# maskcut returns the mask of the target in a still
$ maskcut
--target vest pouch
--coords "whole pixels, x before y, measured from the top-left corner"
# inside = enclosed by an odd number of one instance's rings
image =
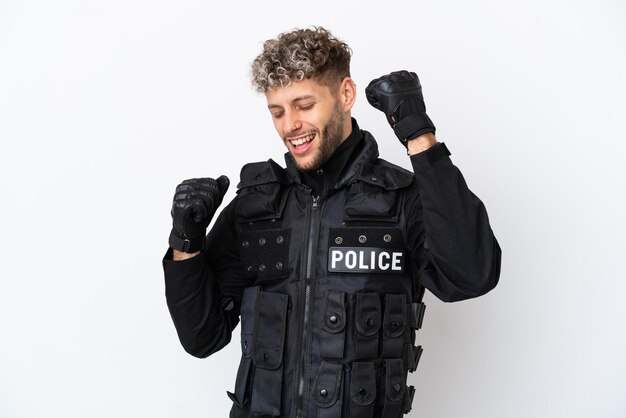
[[[347,320],[346,313],[345,296],[345,292],[329,290],[327,291],[324,305],[322,335],[321,350],[321,356],[324,358],[343,358],[344,354],[345,332],[345,328]]]
[[[407,319],[407,305],[405,295],[401,294],[385,294],[385,311],[383,321],[383,341],[382,358],[401,358],[403,353],[404,345],[404,336]]]
[[[229,397],[237,407],[242,408],[248,406],[250,399],[250,391],[249,382],[251,379],[251,373],[252,357],[254,341],[254,331],[257,303],[259,299],[260,286],[246,288],[243,293],[241,309],[241,344],[242,356],[237,374],[234,392],[227,392]]]
[[[377,358],[378,354],[379,331],[381,326],[381,308],[380,297],[378,293],[357,293],[356,298],[355,327],[355,358],[358,360]]]
[[[345,206],[345,221],[365,221],[369,220],[398,222],[400,205],[398,204],[401,194],[401,189],[410,185],[413,180],[413,173],[396,167],[387,166],[383,163],[375,165],[371,164],[364,164],[356,182],[351,185],[350,193]]]
[[[282,168],[271,159],[267,162],[251,163],[244,165],[241,171],[241,180],[237,187],[237,192],[238,196],[235,211],[239,222],[252,222],[261,220],[280,219],[286,201],[287,193],[283,193],[283,186],[286,182]]]
[[[392,192],[387,192],[379,186],[361,182],[357,182],[352,185],[350,189],[350,194],[346,202],[345,209],[345,214],[346,220],[352,221],[361,220],[369,220],[373,218],[380,220],[386,220],[390,222],[397,222],[398,218],[396,212],[396,193]]]
[[[356,361],[352,363],[352,371],[350,375],[350,418],[371,418],[374,411],[376,396],[376,369],[373,362],[360,362]]]
[[[381,418],[399,418],[403,415],[405,406],[406,380],[406,374],[403,365],[402,359],[389,359],[385,361],[385,396],[383,410]]]
[[[343,366],[340,364],[323,361],[318,376],[312,390],[312,397],[315,403],[319,408],[317,418],[342,418],[342,402],[343,372]]]
[[[250,407],[250,411],[254,415],[281,416],[281,394],[283,375],[283,357],[287,318],[288,302],[288,295],[259,291],[257,315],[255,319],[254,338],[254,345],[252,359],[255,368]]]

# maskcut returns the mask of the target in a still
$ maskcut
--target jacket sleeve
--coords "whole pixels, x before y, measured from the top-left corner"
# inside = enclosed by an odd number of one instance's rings
[[[480,199],[470,191],[459,169],[451,162],[447,148],[444,143],[439,143],[426,151],[411,156],[411,162],[415,173],[417,193],[410,193],[407,200],[407,218],[410,241],[409,245],[415,253],[421,273],[420,278],[421,284],[442,300],[448,302],[458,301],[479,296],[488,292],[497,285],[500,272],[501,250],[491,228],[486,210]]]
[[[193,356],[204,358],[218,351],[230,342],[232,332],[238,323],[241,298],[245,284],[244,274],[240,266],[238,252],[235,245],[236,237],[232,213],[234,200],[221,213],[207,237],[205,249],[198,256],[182,261],[173,261],[171,247],[163,257],[166,301],[180,341],[184,349]]]

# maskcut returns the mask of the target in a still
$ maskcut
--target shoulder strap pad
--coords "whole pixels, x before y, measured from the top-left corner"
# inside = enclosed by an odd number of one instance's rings
[[[414,177],[413,173],[396,165],[381,159],[377,159],[374,163],[367,163],[363,165],[359,174],[356,180],[383,188],[387,190],[397,190],[409,186],[413,181]]]
[[[284,169],[270,158],[269,161],[249,163],[242,167],[240,177],[240,181],[237,187],[239,189],[256,185],[265,184],[275,182],[286,184],[288,183],[286,174]]]

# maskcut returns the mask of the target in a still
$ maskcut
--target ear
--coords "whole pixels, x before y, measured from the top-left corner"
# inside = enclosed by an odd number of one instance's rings
[[[356,99],[356,86],[353,80],[349,77],[345,77],[341,82],[339,92],[339,96],[343,110],[346,112],[350,111],[354,104]]]

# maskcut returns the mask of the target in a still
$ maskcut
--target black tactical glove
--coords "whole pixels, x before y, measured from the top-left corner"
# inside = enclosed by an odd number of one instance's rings
[[[169,246],[179,251],[190,253],[201,250],[204,245],[206,231],[230,184],[228,177],[222,175],[216,180],[209,178],[202,178],[185,180],[176,188],[171,211],[173,226],[169,239]]]
[[[382,111],[387,117],[389,123],[405,148],[408,140],[428,132],[435,132],[435,126],[427,115],[423,99],[421,86],[416,73],[403,70],[390,73],[371,81],[365,90],[367,99],[372,106]]]

